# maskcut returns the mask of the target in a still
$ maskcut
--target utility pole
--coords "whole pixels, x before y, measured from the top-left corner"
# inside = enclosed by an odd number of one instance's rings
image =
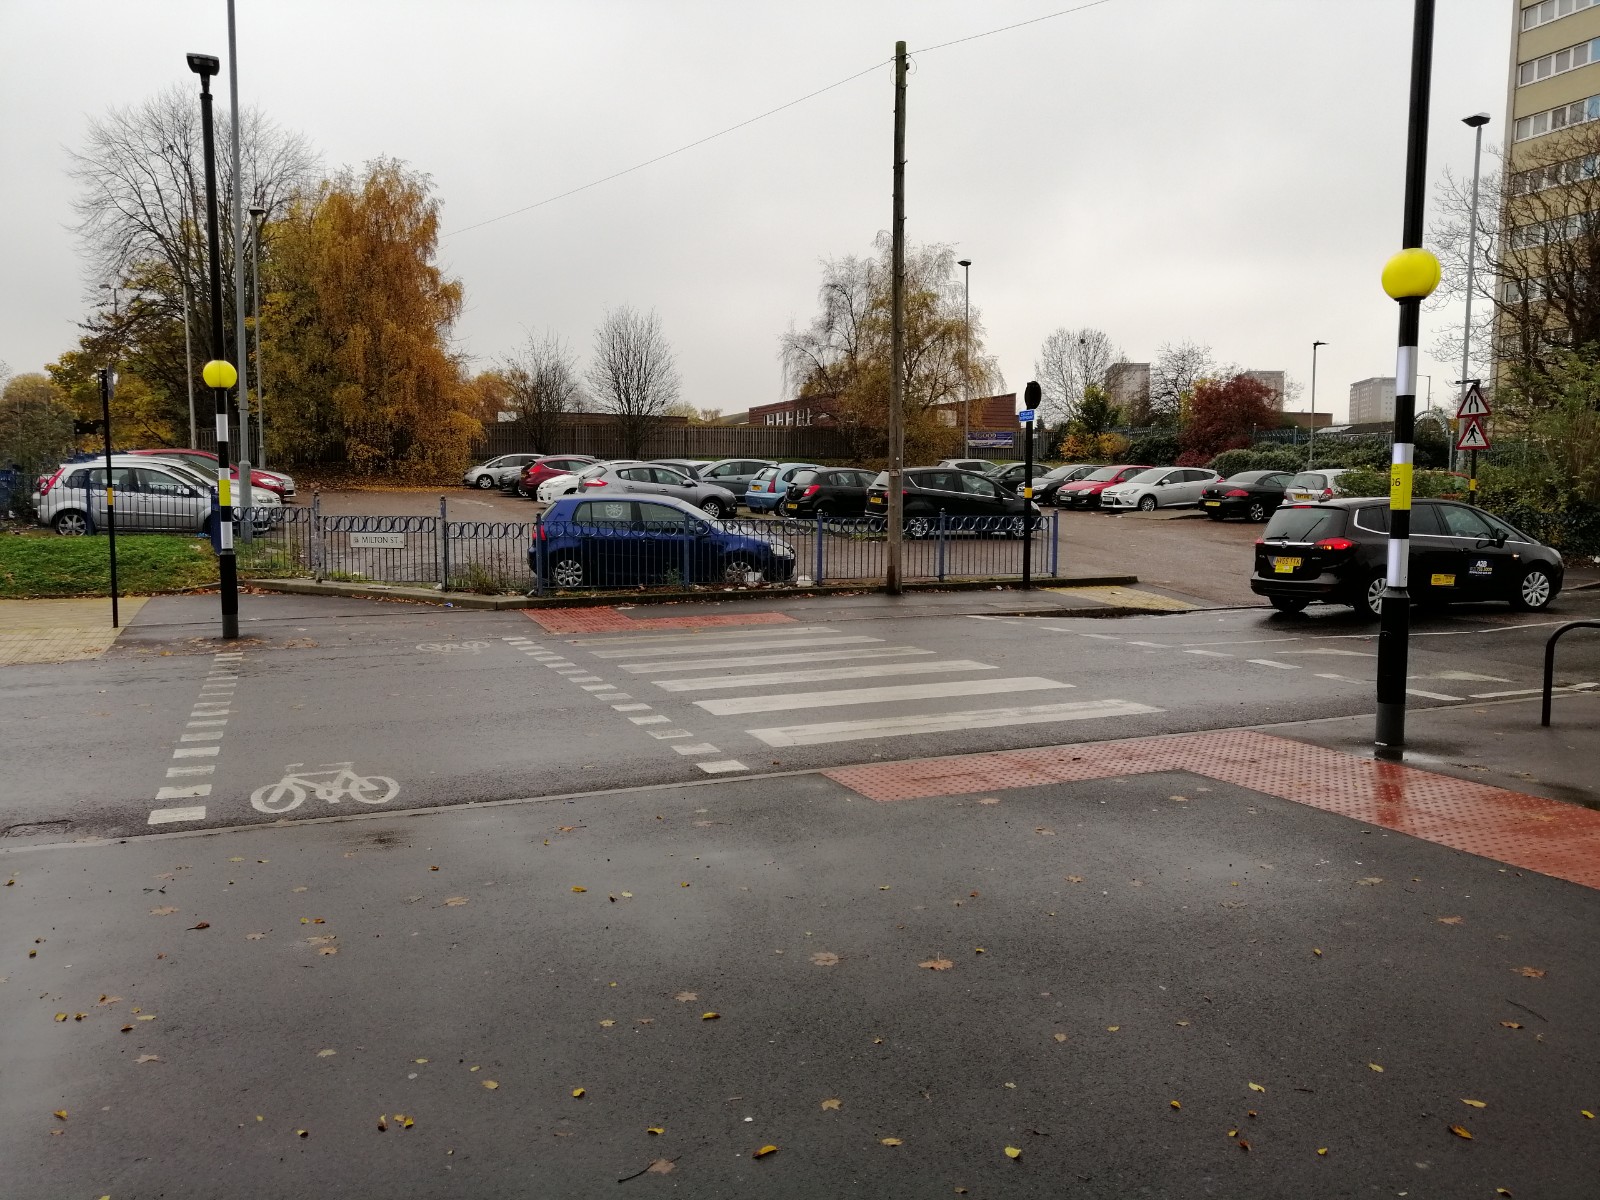
[[[119,598],[112,458],[111,397],[114,384],[114,368],[106,367],[99,372],[100,396],[102,408],[102,427],[106,477],[105,486],[111,604],[111,624],[113,628],[119,627]]]
[[[1462,361],[1459,386],[1469,388],[1472,308],[1476,256],[1477,221],[1482,137],[1483,128],[1491,119],[1489,113],[1478,113],[1462,120],[1475,131],[1474,163],[1469,216],[1469,245],[1467,265]],[[1457,453],[1454,434],[1447,428],[1447,438],[1450,448],[1449,466],[1452,471],[1456,469]],[[1477,478],[1474,470],[1472,478]],[[1476,501],[1475,493],[1471,498]]]
[[[1022,588],[1028,590],[1032,588],[1031,555],[1033,528],[1033,491],[1034,433],[1038,409],[1042,402],[1042,390],[1038,381],[1030,381],[1025,387],[1024,458],[1024,470],[1023,485],[1019,490],[1023,500]]]
[[[964,271],[964,311],[963,400],[963,428],[964,432],[963,457],[970,458],[972,453],[970,441],[971,366],[970,276],[971,260],[964,259],[957,261]]]
[[[246,351],[244,314],[243,227],[240,109],[234,0],[227,0],[231,120],[231,150],[232,182],[231,209],[233,257],[233,285],[235,308],[235,352],[233,358],[238,364],[241,378],[238,392],[239,422],[239,506],[247,511],[252,505],[249,392],[249,381]],[[247,515],[241,526],[241,536],[246,543],[252,540],[252,524]],[[219,346],[216,357],[225,357]]]
[[[260,342],[261,308],[259,262],[259,245],[266,209],[262,207],[253,207],[250,211],[254,220],[252,240],[252,295],[254,315],[253,325],[255,374],[258,417],[258,443],[261,467],[265,469],[267,465],[267,452],[265,440],[265,424],[264,371],[262,365]]]
[[[182,282],[183,308],[183,319],[185,330],[185,356],[189,422],[189,448],[197,448],[198,444],[191,342],[189,296],[190,285],[186,274]]]
[[[1376,757],[1397,761],[1404,755],[1410,602],[1408,580],[1413,480],[1417,365],[1421,302],[1437,287],[1442,272],[1437,258],[1423,248],[1426,160],[1435,0],[1415,0],[1403,217],[1403,249],[1389,260],[1382,272],[1383,290],[1399,304],[1399,321],[1387,565],[1381,608],[1377,671]]]
[[[1328,343],[1315,339],[1312,345],[1313,353],[1313,359],[1311,379],[1310,414],[1310,424],[1308,438],[1308,448],[1307,465],[1308,471],[1314,464],[1316,397],[1317,365],[1317,350]]]
[[[902,592],[904,428],[903,423],[905,327],[904,300],[904,149],[907,58],[905,41],[897,41],[895,52],[895,101],[894,105],[891,285],[892,324],[888,464],[888,509],[886,590],[892,596]]]

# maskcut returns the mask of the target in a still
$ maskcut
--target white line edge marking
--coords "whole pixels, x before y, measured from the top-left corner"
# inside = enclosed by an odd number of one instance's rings
[[[915,684],[816,692],[789,692],[755,696],[727,697],[693,701],[695,705],[713,715],[724,716],[820,707],[865,705],[897,701],[980,695],[1008,694],[1069,688],[1073,685],[1042,677],[1013,677],[1009,678],[988,678],[929,684]]]
[[[1273,660],[1267,659],[1251,659],[1247,661],[1255,665],[1259,665],[1278,669],[1289,670],[1301,669],[1300,665],[1292,664],[1287,664]]]
[[[157,792],[155,798],[158,801],[181,799],[200,798],[210,796],[212,786],[208,783],[177,786],[163,786]]]
[[[1451,702],[1460,702],[1464,697],[1432,692],[1420,689],[1406,688],[1406,694],[1423,698]]]
[[[1033,706],[928,714],[754,729],[745,732],[772,746],[816,745],[889,736],[936,733],[973,728],[992,728],[1012,725],[1161,713],[1163,709],[1138,703],[1112,699]]]
[[[189,807],[156,809],[151,811],[147,823],[151,825],[156,825],[180,822],[203,821],[206,816],[206,807],[202,805]]]
[[[671,747],[678,753],[682,755],[695,755],[714,754],[720,752],[716,746],[708,743],[698,743],[690,745]]]

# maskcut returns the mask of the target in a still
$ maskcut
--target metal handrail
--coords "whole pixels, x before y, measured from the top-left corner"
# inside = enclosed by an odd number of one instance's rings
[[[1577,628],[1600,628],[1600,621],[1592,620],[1568,622],[1553,633],[1546,642],[1544,661],[1541,726],[1550,726],[1555,648],[1558,640],[1565,634]]]

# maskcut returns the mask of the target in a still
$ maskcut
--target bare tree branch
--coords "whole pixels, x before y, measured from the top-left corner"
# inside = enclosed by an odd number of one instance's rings
[[[679,396],[680,383],[673,353],[662,332],[660,319],[654,311],[642,315],[627,305],[609,312],[594,333],[594,354],[587,377],[598,402],[618,419],[627,453],[635,457],[642,455],[652,430]]]

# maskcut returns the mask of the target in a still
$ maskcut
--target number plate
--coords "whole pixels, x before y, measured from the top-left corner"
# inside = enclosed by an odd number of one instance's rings
[[[869,504],[880,505],[884,503],[884,497],[878,496],[869,496],[868,500]]]
[[[1430,581],[1432,586],[1439,587],[1451,587],[1455,586],[1456,578],[1454,574],[1433,574]]]
[[[1208,500],[1203,502],[1206,507],[1220,507],[1220,501],[1216,500]]]
[[[1274,573],[1285,574],[1291,573],[1303,565],[1303,559],[1298,557],[1278,557],[1273,559]]]

